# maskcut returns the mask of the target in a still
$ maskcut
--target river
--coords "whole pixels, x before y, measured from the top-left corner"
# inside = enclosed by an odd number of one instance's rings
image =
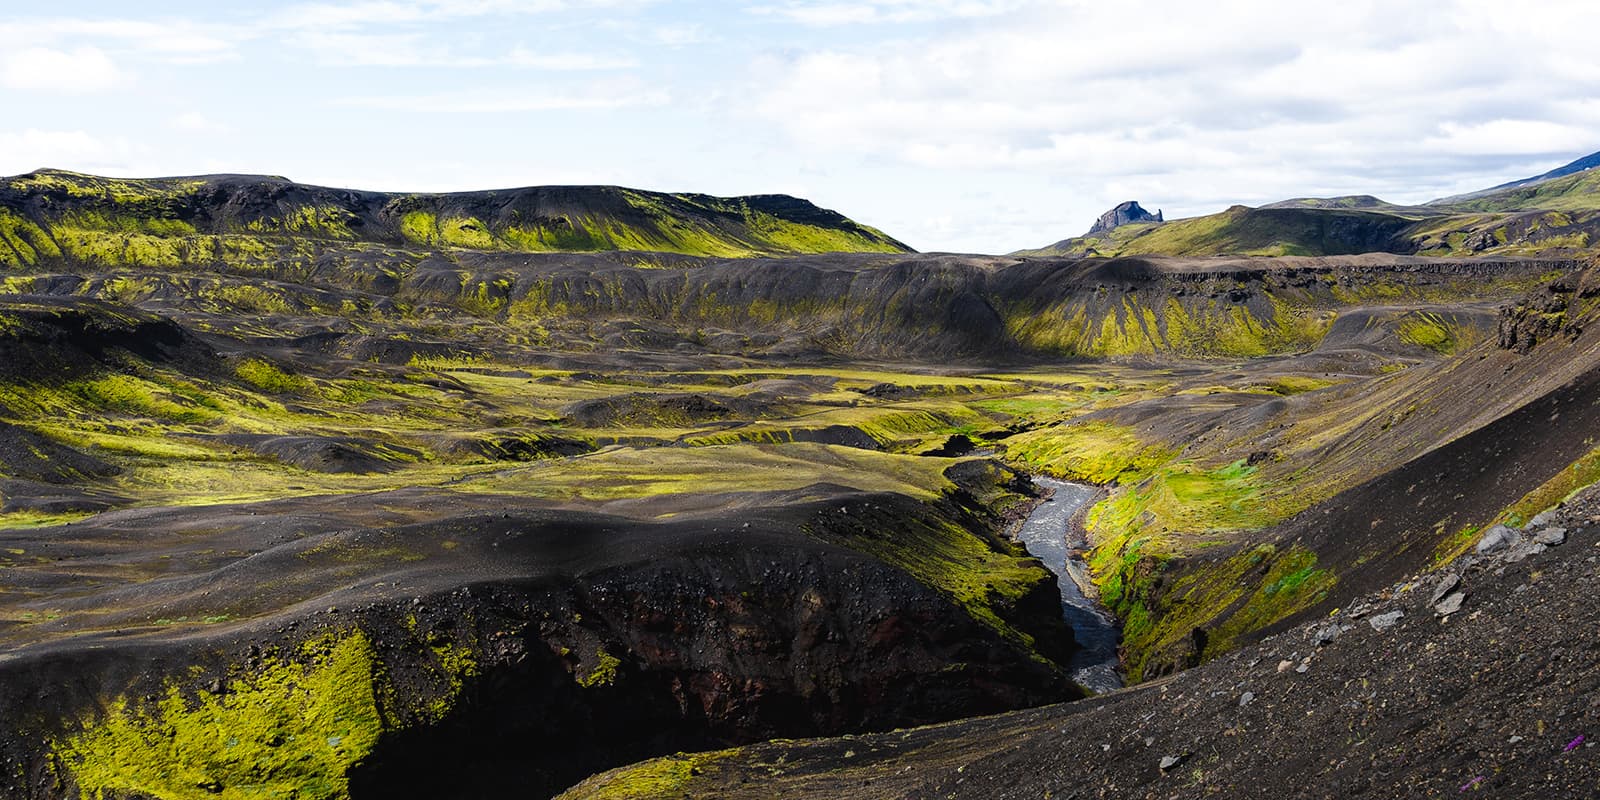
[[[1031,553],[1058,575],[1064,617],[1081,647],[1067,665],[1074,680],[1094,692],[1102,693],[1123,687],[1117,652],[1120,635],[1119,622],[1097,600],[1085,594],[1084,586],[1093,591],[1086,564],[1074,554],[1087,546],[1082,528],[1074,523],[1074,516],[1099,493],[1098,488],[1040,476],[1033,479],[1037,485],[1054,490],[1053,497],[1036,508],[1023,523],[1018,538]]]

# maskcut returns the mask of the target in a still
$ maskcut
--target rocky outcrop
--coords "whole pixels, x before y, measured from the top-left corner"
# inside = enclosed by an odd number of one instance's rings
[[[1164,222],[1163,212],[1159,210],[1152,215],[1136,201],[1126,201],[1103,213],[1090,229],[1086,235],[1092,236],[1128,224],[1153,222],[1157,223]]]

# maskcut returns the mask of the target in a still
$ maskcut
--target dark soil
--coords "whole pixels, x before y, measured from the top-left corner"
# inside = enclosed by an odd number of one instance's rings
[[[1498,554],[1471,556],[1440,572],[1421,574],[1359,598],[1323,619],[1309,621],[1190,671],[1093,700],[891,734],[754,746],[700,766],[701,775],[664,797],[721,798],[1040,798],[1347,798],[1442,797],[1591,798],[1600,794],[1600,644],[1595,596],[1600,589],[1600,503],[1591,491],[1528,531],[1566,527],[1566,543],[1508,565]],[[1466,599],[1458,612],[1443,616],[1432,608],[1435,587],[1454,574]],[[1376,629],[1394,611],[1403,614],[1390,628]],[[580,786],[563,797],[586,797]]]

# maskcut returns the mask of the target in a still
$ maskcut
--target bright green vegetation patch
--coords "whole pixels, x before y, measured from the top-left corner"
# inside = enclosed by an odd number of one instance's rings
[[[1600,209],[1600,170],[1589,170],[1538,183],[1533,185],[1502,190],[1485,196],[1452,204],[1451,208],[1470,209],[1480,211],[1507,211],[1531,209],[1543,209],[1572,211]]]
[[[1407,314],[1400,321],[1398,328],[1398,337],[1405,343],[1425,348],[1442,355],[1453,355],[1465,344],[1471,344],[1462,334],[1458,327],[1439,314],[1419,311]]]
[[[262,359],[250,358],[240,363],[235,370],[237,376],[246,383],[257,389],[274,394],[307,393],[315,391],[315,385],[309,378],[288,373],[275,365]]]
[[[602,647],[596,654],[596,664],[593,670],[588,674],[579,678],[578,683],[585,688],[592,688],[613,685],[618,677],[618,668],[621,664],[620,660]]]
[[[1039,308],[1022,303],[1004,312],[1009,333],[1018,341],[1034,349],[1073,356],[1118,357],[1145,355],[1179,355],[1197,357],[1255,357],[1313,349],[1322,339],[1337,316],[1334,312],[1292,304],[1267,296],[1273,312],[1257,315],[1248,306],[1219,300],[1171,297],[1153,302],[1144,294],[1126,296],[1111,308],[1096,308],[1092,295],[1080,294],[1048,308]]]
[[[1165,448],[1144,443],[1129,428],[1098,422],[1065,423],[1022,433],[1004,440],[1007,458],[1030,469],[1061,478],[1103,484],[1140,479],[1174,457],[1175,453]]]
[[[839,483],[864,491],[889,491],[929,500],[945,493],[951,485],[942,473],[951,463],[947,460],[902,456],[854,448],[811,444],[761,445],[743,444],[692,448],[611,449],[590,455],[497,472],[471,484],[474,490],[511,492],[552,499],[598,501],[636,499],[669,495],[703,495],[724,492],[793,490],[821,482]]]
[[[69,383],[64,388],[66,392],[89,406],[114,412],[182,423],[202,423],[218,418],[219,408],[200,391],[183,392],[178,386],[162,387],[131,375],[115,374],[96,379]]]
[[[680,754],[652,760],[611,771],[589,779],[560,797],[576,796],[589,800],[655,800],[681,796],[683,791],[695,777],[715,773],[717,763],[736,754],[737,749],[706,753]]]
[[[101,797],[137,795],[167,800],[290,798],[316,800],[348,797],[348,770],[372,752],[386,726],[375,688],[381,678],[373,645],[359,632],[336,639],[331,637],[305,645],[297,657],[266,663],[257,672],[229,680],[224,693],[194,692],[174,684],[155,699],[118,698],[107,704],[104,714],[84,721],[82,731],[56,743],[56,752],[86,796]]]
[[[687,445],[698,446],[744,442],[790,443],[805,433],[837,426],[848,427],[860,431],[883,447],[891,448],[902,442],[914,442],[934,434],[972,433],[994,427],[990,420],[966,407],[953,403],[922,404],[828,410],[803,416],[786,423],[757,423],[729,430],[693,436],[683,440]]]
[[[1406,216],[1377,211],[1342,208],[1254,208],[1236,206],[1217,214],[1158,223],[1123,225],[1102,235],[1072,239],[1054,247],[1022,253],[1027,255],[1080,254],[1090,253],[1105,256],[1150,255],[1210,255],[1313,256],[1357,253],[1369,248],[1372,240],[1397,234],[1414,222]]]
[[[596,207],[547,217],[521,217],[492,221],[472,217],[443,215],[428,207],[432,201],[423,197],[409,198],[410,209],[399,213],[398,228],[403,239],[420,245],[458,249],[539,252],[641,251],[717,257],[746,257],[771,254],[837,252],[904,252],[904,248],[880,232],[840,219],[838,226],[816,225],[787,219],[751,208],[747,202],[692,195],[664,195],[620,189],[620,197],[599,197]],[[618,199],[633,211],[601,209]],[[600,196],[616,190],[595,189]]]
[[[1190,568],[1175,586],[1156,598],[1157,589],[1170,583],[1160,576],[1176,558],[1196,558],[1204,549],[1228,542],[1235,531],[1259,529],[1287,518],[1295,509],[1264,496],[1254,468],[1242,460],[1219,468],[1206,469],[1181,461],[1160,465],[1138,480],[1114,489],[1109,498],[1091,509],[1087,523],[1095,546],[1089,560],[1104,603],[1123,619],[1129,667],[1134,676],[1155,650],[1172,646],[1197,627],[1205,626],[1244,596],[1247,585],[1240,581],[1248,569],[1233,561]],[[1251,629],[1246,622],[1300,610],[1301,587],[1309,584],[1321,590],[1326,576],[1296,573],[1307,565],[1301,562],[1280,576],[1287,580],[1230,617],[1212,637],[1213,646],[1221,648],[1236,635]]]

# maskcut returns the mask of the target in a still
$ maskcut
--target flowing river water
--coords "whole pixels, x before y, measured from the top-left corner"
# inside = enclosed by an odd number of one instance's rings
[[[1054,490],[1053,496],[1038,506],[1023,523],[1017,538],[1058,577],[1064,618],[1073,631],[1081,648],[1068,664],[1073,679],[1094,692],[1101,693],[1123,687],[1117,652],[1120,635],[1119,622],[1095,599],[1087,565],[1076,554],[1087,547],[1084,531],[1076,522],[1078,514],[1100,491],[1095,487],[1038,476],[1033,479],[1037,485]]]

